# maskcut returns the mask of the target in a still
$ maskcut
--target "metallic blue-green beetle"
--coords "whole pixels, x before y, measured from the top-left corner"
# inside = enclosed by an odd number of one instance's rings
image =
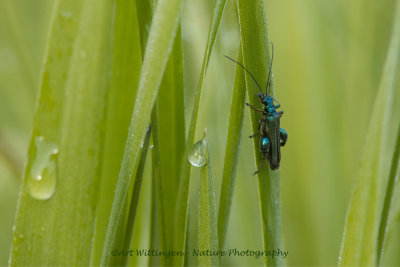
[[[280,151],[280,147],[285,145],[289,136],[283,128],[280,128],[280,118],[283,114],[283,111],[276,111],[280,106],[280,104],[274,97],[270,95],[271,81],[271,71],[273,59],[273,44],[272,47],[272,55],[265,95],[262,91],[257,81],[248,69],[246,68],[240,63],[227,56],[226,57],[241,66],[250,75],[257,85],[260,90],[259,97],[265,109],[258,109],[248,103],[245,104],[256,111],[263,113],[263,117],[259,122],[258,132],[249,137],[251,138],[259,134],[261,134],[259,145],[262,158],[261,162],[257,170],[254,174],[257,174],[260,170],[265,159],[268,159],[270,166],[272,170],[279,168],[281,156]]]

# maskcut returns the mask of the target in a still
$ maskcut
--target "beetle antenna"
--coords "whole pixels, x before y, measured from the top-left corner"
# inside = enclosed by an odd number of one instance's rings
[[[280,103],[276,98],[272,97],[273,101],[274,99],[280,106]]]
[[[243,69],[247,71],[249,75],[250,75],[257,85],[257,86],[262,94],[264,95],[261,89],[261,88],[258,83],[254,76],[253,76],[249,70],[240,63],[237,61],[233,59],[228,56],[225,55],[225,57],[236,63],[243,68]]]
[[[274,49],[273,44],[271,41],[272,52],[270,65],[268,77],[266,89],[266,94],[269,95],[270,95],[271,79],[271,74],[273,59],[274,53]]]

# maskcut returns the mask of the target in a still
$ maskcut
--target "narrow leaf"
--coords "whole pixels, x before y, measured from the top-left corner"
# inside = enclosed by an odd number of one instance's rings
[[[89,265],[93,237],[97,196],[103,152],[105,107],[108,90],[110,66],[110,42],[112,19],[113,2],[105,0],[98,1],[90,0],[82,1],[60,0],[57,4],[53,18],[51,34],[47,48],[46,59],[42,75],[40,96],[34,119],[34,128],[28,153],[28,162],[20,195],[10,262],[11,266]]]
[[[378,237],[378,258],[377,262],[379,267],[380,266],[383,258],[386,238],[390,223],[390,216],[392,213],[392,208],[394,196],[394,190],[396,186],[397,186],[400,168],[400,127],[397,135],[397,139],[395,147],[395,151],[392,160],[391,168],[388,182],[385,195],[383,208],[382,210],[379,228]]]
[[[223,176],[220,200],[218,219],[218,229],[220,249],[223,249],[226,237],[226,233],[228,226],[228,222],[234,187],[235,181],[236,169],[238,162],[239,147],[241,135],[241,131],[243,122],[243,115],[246,92],[245,87],[246,87],[243,69],[237,65],[230,112],[229,122],[223,172]],[[242,62],[242,52],[240,47],[238,60]]]
[[[155,216],[152,217],[152,230],[157,226],[159,236],[160,250],[165,250],[166,246],[166,233],[167,229],[165,225],[165,218],[164,211],[165,213],[164,204],[165,206],[164,197],[164,191],[162,187],[162,173],[160,169],[161,164],[160,163],[159,141],[158,120],[157,116],[158,116],[157,106],[156,104],[154,109],[153,109],[151,121],[152,121],[153,135],[153,140],[152,163],[153,168],[152,170],[153,184],[155,193],[152,199],[153,205],[157,210],[152,212],[154,215],[156,212],[156,217],[157,221],[155,221]],[[161,255],[160,261],[162,266],[165,266],[165,257]],[[152,235],[156,235],[156,231],[152,231]],[[154,240],[155,236],[151,239]],[[156,247],[152,247],[153,249]]]
[[[178,24],[182,1],[178,0],[160,1],[155,11],[147,45],[139,82],[138,90],[126,145],[121,168],[118,179],[117,186],[105,242],[103,251],[103,255],[101,265],[108,266],[110,261],[111,253],[117,235],[117,231],[122,229],[117,229],[119,219],[124,212],[124,202],[127,195],[131,177],[138,155],[141,141],[143,140],[147,126],[150,121],[150,114],[155,101],[168,58],[172,47]]]
[[[266,19],[264,5],[264,1],[258,0],[252,1],[238,0],[239,20],[243,53],[243,62],[250,70],[262,88],[266,87],[267,80],[270,67],[270,54],[271,48],[268,36]],[[282,249],[281,238],[280,192],[280,180],[279,171],[271,171],[266,161],[258,174],[259,197],[262,221],[264,249],[267,250]],[[246,72],[246,85],[250,104],[256,107],[260,107],[260,101],[258,97],[259,90],[250,76]],[[258,130],[258,125],[262,115],[258,112],[250,109],[252,129],[255,134]],[[259,135],[254,140],[254,148],[257,167],[261,164],[261,154],[259,151]],[[265,257],[265,260],[268,266],[281,266],[281,257],[273,257],[269,258]],[[270,93],[274,92],[273,79]]]
[[[177,202],[175,221],[175,229],[180,229],[175,231],[174,232],[174,248],[183,251],[185,247],[187,216],[190,176],[191,166],[187,159],[188,151],[194,142],[200,100],[202,87],[213,47],[221,20],[224,8],[225,8],[226,0],[218,0],[216,4],[212,21],[210,28],[205,52],[198,86],[195,92],[195,97],[193,110],[192,112],[188,135],[186,142],[185,151],[182,163]],[[176,257],[176,266],[183,266],[183,257]]]
[[[397,67],[399,59],[400,39],[400,1],[397,1],[397,6],[395,15],[391,42],[387,56],[378,93],[375,102],[364,148],[363,156],[355,188],[350,203],[347,215],[339,262],[339,266],[371,266],[377,263],[379,217],[381,212],[380,207],[382,197],[381,190],[385,181],[385,171],[383,167],[386,153],[386,143],[391,111],[395,79],[398,72]]]
[[[141,51],[143,56],[145,51],[150,28],[153,14],[154,4],[152,0],[147,1],[139,0],[135,0],[138,12],[137,14],[139,26],[140,37],[141,47]]]
[[[151,133],[151,126],[149,126],[148,130],[145,136],[143,143],[143,147],[141,152],[139,161],[136,173],[135,181],[132,194],[131,199],[129,203],[129,211],[125,234],[125,240],[123,244],[123,248],[131,248],[131,243],[133,231],[135,224],[136,215],[138,207],[142,184],[147,152],[149,145]],[[125,266],[128,261],[128,257],[123,257],[125,261]]]
[[[199,198],[198,233],[198,246],[199,252],[203,251],[218,251],[218,244],[217,221],[215,201],[214,184],[211,159],[208,143],[203,139],[203,142],[206,149],[207,163],[201,169],[200,179]],[[199,256],[198,260],[199,266],[219,266],[219,256],[212,255],[214,256]]]
[[[180,168],[182,164],[185,141],[184,95],[183,80],[183,68],[182,45],[181,31],[179,27],[175,41],[166,69],[160,88],[158,98],[156,103],[157,107],[159,147],[160,157],[160,164],[159,168],[162,170],[161,189],[163,192],[163,204],[165,219],[165,227],[166,241],[165,245],[167,249],[172,249],[173,245],[173,235],[176,204],[179,182]],[[172,256],[168,258],[172,261]]]
[[[100,195],[98,206],[94,245],[91,264],[95,266],[100,265],[101,255],[103,247],[110,213],[119,171],[126,141],[128,134],[127,129],[128,129],[136,95],[142,60],[136,7],[135,1],[125,1],[117,0],[115,4],[114,17],[113,34],[112,38],[113,42],[112,53],[113,58],[110,91],[107,101],[107,121],[106,138],[104,148],[104,162],[102,166],[102,182],[99,195]]]

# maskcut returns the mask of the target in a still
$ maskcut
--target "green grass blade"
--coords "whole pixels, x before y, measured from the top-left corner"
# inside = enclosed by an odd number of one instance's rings
[[[157,248],[161,250],[164,250],[162,243],[161,245],[162,239],[161,241],[160,226],[159,221],[158,210],[156,180],[156,173],[152,170],[152,174],[151,197],[151,204],[150,237],[150,243],[149,248]],[[149,266],[165,266],[163,256],[159,257],[151,257],[149,260]],[[155,161],[155,158],[152,153],[152,165]]]
[[[212,162],[208,143],[204,140],[202,140],[206,149],[207,163],[201,169],[200,177],[199,200],[198,235],[198,247],[199,251],[218,251],[218,244],[217,221],[214,187],[214,182],[212,168]],[[198,260],[199,266],[219,266],[219,256],[199,256]]]
[[[400,127],[397,134],[397,139],[394,152],[392,159],[391,167],[385,193],[383,206],[380,221],[378,233],[377,256],[377,265],[381,266],[384,254],[387,235],[390,223],[390,214],[392,214],[394,194],[395,188],[398,182],[400,158]],[[397,1],[397,9],[394,17],[395,21],[393,33],[393,38],[387,61],[393,61],[390,63],[388,62],[385,71],[387,82],[387,86],[393,87],[394,85],[395,74],[399,64],[399,58],[400,34],[399,35],[400,27],[400,1]],[[390,57],[396,57],[397,54],[397,63],[393,62],[395,59]]]
[[[264,2],[260,0],[252,1],[238,0],[239,18],[243,55],[243,59],[244,65],[248,67],[257,80],[261,87],[265,88],[267,81],[268,71],[270,67],[270,43],[268,37],[267,26],[264,6]],[[267,250],[282,249],[281,238],[280,192],[280,180],[279,171],[271,171],[267,163],[264,161],[264,166],[258,174],[259,196],[262,220],[264,249]],[[259,91],[254,82],[249,75],[246,75],[246,85],[249,97],[249,103],[259,108],[260,104],[258,96]],[[258,124],[261,117],[260,113],[250,110],[253,133],[258,131]],[[259,166],[261,159],[261,155],[259,151],[259,137],[254,138],[254,149],[257,166]],[[277,266],[281,265],[281,257],[268,258],[264,257],[268,266]],[[273,79],[270,93],[274,92]]]
[[[227,228],[234,187],[240,140],[243,121],[243,115],[246,92],[245,87],[246,87],[243,69],[239,66],[237,66],[233,90],[228,130],[224,164],[222,185],[218,218],[218,225],[219,243],[220,249],[223,249],[226,237]],[[240,48],[238,60],[242,62],[242,53]]]
[[[162,170],[161,189],[163,193],[163,203],[165,222],[165,245],[167,249],[172,249],[173,245],[173,235],[176,204],[179,182],[180,168],[182,164],[185,142],[184,94],[183,79],[183,67],[181,31],[179,27],[172,52],[161,84],[157,101],[158,119],[158,129],[160,160],[160,164],[159,168]],[[167,259],[172,260],[173,256]]]
[[[132,194],[131,199],[129,203],[129,211],[125,234],[124,233],[125,238],[123,248],[131,248],[131,243],[133,231],[135,224],[136,215],[138,207],[142,184],[147,152],[149,145],[151,133],[151,127],[150,125],[143,142],[143,147],[141,152],[139,161],[136,173],[135,181]],[[125,261],[125,266],[128,260],[128,257],[123,257]]]
[[[383,72],[381,82],[375,103],[364,149],[363,155],[356,185],[349,205],[339,261],[339,266],[371,266],[376,264],[378,259],[377,253],[378,245],[378,232],[380,216],[381,192],[381,190],[386,180],[383,166],[387,152],[386,147],[392,102],[394,90],[394,83],[398,72],[397,68],[399,59],[400,41],[400,1],[397,1],[396,15],[394,17],[394,21],[392,37]]]
[[[182,1],[178,0],[171,1],[160,1],[155,11],[147,45],[139,82],[138,91],[130,126],[121,168],[119,175],[115,196],[104,246],[101,265],[108,266],[110,261],[111,253],[117,233],[118,221],[124,212],[124,203],[128,190],[130,182],[130,178],[139,152],[140,144],[144,137],[147,125],[150,121],[150,116],[158,91],[173,43],[174,38],[177,30]]]
[[[89,265],[92,244],[98,186],[100,178],[104,132],[105,103],[108,90],[110,64],[110,43],[113,3],[109,1],[68,1],[58,1],[54,16],[42,78],[40,96],[34,120],[34,129],[28,154],[29,158],[21,191],[16,220],[14,238],[11,255],[11,266],[32,265]],[[42,178],[40,184],[32,185],[39,172]],[[50,196],[52,188],[56,188],[52,196],[47,200],[38,200]],[[58,154],[53,150],[58,149]]]
[[[153,196],[153,202],[157,209],[157,222],[153,219],[155,218],[153,215],[152,224],[157,223],[159,237],[160,249],[163,250],[165,249],[166,237],[166,231],[164,210],[164,191],[162,185],[162,173],[160,169],[161,164],[160,163],[159,141],[158,120],[157,115],[158,117],[157,104],[152,112],[152,116],[151,120],[152,122],[153,136],[153,140],[152,163],[153,168],[152,171],[153,181],[156,193]],[[165,257],[161,255],[160,261],[162,266],[165,266]],[[153,230],[152,235],[157,234]]]
[[[153,12],[155,3],[152,3],[155,1],[148,0],[150,1],[136,0],[135,0],[138,12],[137,15],[139,26],[140,37],[141,47],[142,54],[144,55],[150,28],[151,25]]]
[[[107,127],[105,144],[104,149],[104,163],[102,167],[102,181],[98,206],[94,246],[92,260],[92,265],[99,266],[106,233],[108,220],[111,211],[112,201],[124,151],[125,143],[128,135],[127,130],[129,126],[131,113],[133,109],[140,72],[142,57],[140,50],[140,42],[136,10],[135,1],[116,1],[114,14],[113,51],[113,68],[112,72],[110,93],[108,97],[107,116]]]
[[[180,229],[174,232],[174,248],[183,251],[185,247],[186,231],[187,217],[188,201],[190,178],[190,174],[191,166],[187,159],[188,151],[194,142],[200,99],[203,84],[209,61],[220,23],[225,5],[227,0],[219,0],[217,1],[212,21],[210,28],[205,52],[198,86],[195,93],[194,105],[191,117],[183,160],[182,164],[181,175],[179,186],[177,202],[175,225],[175,229]],[[176,265],[182,266],[184,258],[176,257]]]
[[[210,28],[205,52],[202,65],[199,82],[195,95],[194,106],[189,127],[188,138],[187,143],[189,148],[194,142],[198,114],[198,110],[203,84],[208,67],[208,65],[216,37],[220,24],[223,12],[226,4],[226,0],[219,0],[216,4],[212,21]],[[190,167],[190,165],[186,165]]]
[[[377,261],[379,266],[380,266],[383,258],[386,238],[389,227],[391,210],[393,204],[394,194],[394,190],[398,182],[398,179],[400,167],[400,127],[397,135],[397,139],[395,147],[395,151],[392,160],[391,168],[388,182],[385,195],[383,208],[382,210],[380,223],[379,227],[378,238],[378,257]]]

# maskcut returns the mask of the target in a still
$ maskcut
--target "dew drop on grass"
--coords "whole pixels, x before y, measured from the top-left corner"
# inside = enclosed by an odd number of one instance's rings
[[[200,167],[206,164],[207,162],[207,150],[206,145],[204,139],[202,139],[194,144],[191,148],[188,155],[188,159],[191,164],[196,167]]]
[[[33,198],[41,200],[45,200],[51,198],[55,192],[57,176],[57,164],[58,150],[56,144],[45,139],[41,136],[35,137],[35,154],[32,165],[31,164],[29,170],[26,184],[28,192]]]

